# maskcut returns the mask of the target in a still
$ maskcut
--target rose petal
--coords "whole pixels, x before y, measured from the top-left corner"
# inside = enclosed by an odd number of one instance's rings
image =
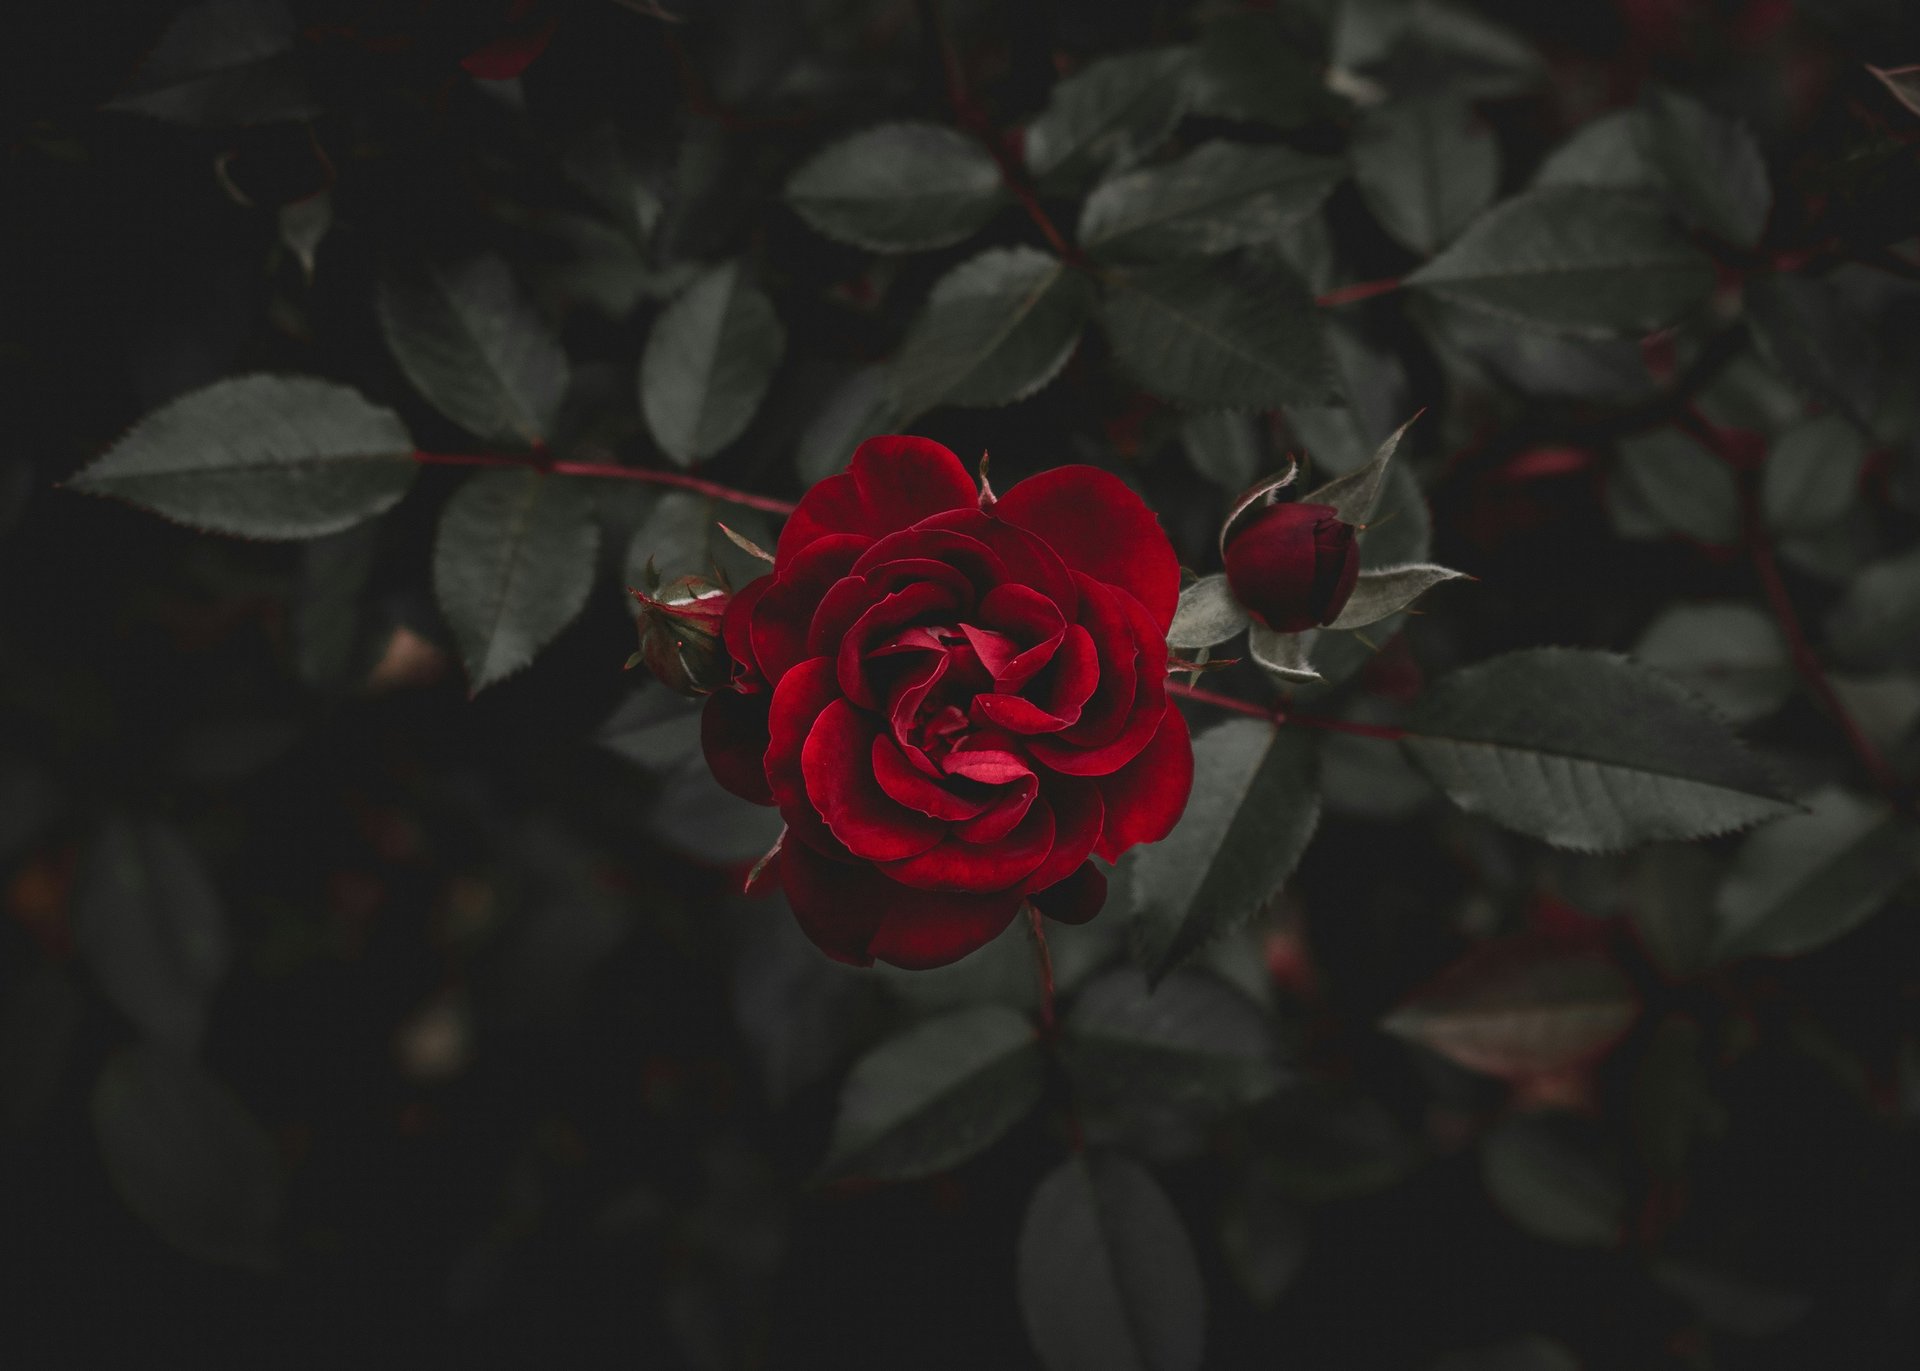
[[[774,801],[763,761],[769,744],[768,715],[771,696],[764,690],[751,694],[722,689],[709,696],[701,718],[701,739],[704,756],[716,780],[729,792],[760,805],[772,805]]]
[[[1034,589],[1017,585],[1004,585],[996,588],[979,603],[978,614],[981,624],[1021,643],[1021,650],[1001,667],[989,663],[997,690],[1008,694],[1019,690],[1046,666],[1060,645],[1068,626],[1057,605]]]
[[[1055,818],[1055,834],[1053,846],[1047,857],[1029,877],[1026,884],[1029,891],[1043,889],[1065,878],[1092,853],[1100,835],[1104,819],[1104,802],[1097,784],[1080,778],[1047,777],[1041,801],[1052,808]]]
[[[944,761],[947,774],[990,785],[1014,785],[1033,776],[1032,767],[1011,751],[984,746],[970,745],[976,740],[969,740],[969,746],[954,749]]]
[[[1005,891],[982,895],[908,888],[889,879],[870,865],[838,863],[807,848],[788,844],[779,857],[781,880],[800,927],[828,956],[857,965],[867,965],[877,958],[907,969],[927,969],[955,961],[998,937],[1022,904],[1018,893]]]
[[[835,837],[855,856],[875,861],[895,861],[925,852],[948,835],[948,824],[896,802],[882,789],[874,774],[872,756],[877,727],[843,698],[829,703],[817,718],[802,747],[801,762],[807,796]]]
[[[1170,832],[1184,811],[1192,786],[1194,764],[1190,738],[1184,718],[1169,703],[1149,744],[1127,765],[1097,780],[1105,806],[1102,833],[1094,851],[1110,862],[1134,844],[1158,841]]]
[[[949,530],[967,535],[988,547],[1005,568],[1005,576],[994,584],[1016,584],[1031,587],[1054,602],[1070,620],[1080,595],[1069,569],[1044,538],[1004,522],[974,507],[936,515],[923,522],[916,531]]]
[[[902,434],[867,439],[855,451],[848,472],[820,481],[809,490],[783,528],[776,547],[777,565],[820,537],[838,532],[880,537],[911,526],[928,517],[945,511],[977,507],[976,489],[963,464],[950,450],[929,440]]]
[[[1038,779],[1030,773],[1025,777],[998,789],[992,802],[976,816],[954,826],[953,835],[965,842],[976,844],[995,843],[1006,837],[1025,819],[1038,792]]]
[[[735,663],[736,686],[744,690],[765,690],[770,684],[758,664],[752,648],[750,622],[753,609],[759,600],[775,583],[771,575],[755,579],[734,595],[722,620],[722,637],[724,645]]]
[[[1107,893],[1107,877],[1090,861],[1084,861],[1069,876],[1045,889],[1032,892],[1028,897],[1031,903],[1050,919],[1069,924],[1082,924],[1092,919],[1103,908]]]
[[[787,672],[774,690],[768,720],[769,739],[765,754],[765,771],[774,801],[784,809],[812,810],[806,797],[801,758],[803,746],[821,712],[840,697],[831,658],[819,657],[803,662]]]
[[[875,778],[881,789],[896,802],[937,820],[954,821],[973,819],[988,807],[988,798],[960,796],[917,767],[893,737],[877,733],[871,746],[871,757]]]
[[[999,585],[1008,584],[1013,576],[1004,562],[986,542],[963,531],[924,523],[880,538],[868,548],[854,568],[857,574],[879,577],[891,588],[900,582],[903,573],[891,572],[888,568],[934,561],[960,574],[982,595]]]
[[[769,681],[777,681],[790,667],[808,657],[809,629],[815,613],[830,590],[847,575],[868,541],[848,535],[828,535],[809,544],[775,572],[775,584],[762,595],[751,613],[750,630],[755,658]]]
[[[881,868],[893,879],[919,889],[991,891],[1020,886],[1042,863],[1053,845],[1056,824],[1052,809],[1045,805],[1032,805],[1014,830],[992,843],[970,843],[951,833],[928,850],[902,860],[887,863]]]
[[[943,586],[919,581],[886,596],[860,616],[839,643],[836,657],[839,683],[846,696],[864,709],[878,709],[879,697],[865,669],[868,652],[889,642],[904,630],[933,616],[949,615],[958,610],[951,592]]]
[[[1047,470],[1016,484],[994,505],[993,517],[1041,536],[1070,568],[1129,592],[1147,608],[1164,635],[1178,602],[1180,577],[1178,560],[1155,514],[1139,496],[1114,475],[1089,465],[1070,465]]]

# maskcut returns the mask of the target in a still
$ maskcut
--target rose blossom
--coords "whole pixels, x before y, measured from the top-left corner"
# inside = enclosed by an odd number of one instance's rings
[[[848,471],[810,489],[780,534],[773,573],[740,589],[726,613],[722,635],[735,664],[733,686],[711,696],[703,720],[704,751],[717,778],[741,797],[778,806],[788,827],[775,860],[778,877],[806,933],[832,957],[926,968],[955,960],[997,936],[1026,901],[1058,920],[1090,919],[1105,900],[1105,876],[1090,862],[1165,836],[1184,809],[1193,777],[1189,733],[1165,691],[1167,629],[1179,595],[1179,563],[1153,512],[1117,478],[1092,466],[1060,466],[1015,485],[995,503],[948,449],[925,439],[891,435],[861,443]]]

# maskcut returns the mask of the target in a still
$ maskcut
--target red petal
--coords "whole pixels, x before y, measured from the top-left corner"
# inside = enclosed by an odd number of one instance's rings
[[[1085,861],[1066,878],[1043,890],[1033,892],[1029,897],[1030,902],[1050,919],[1069,924],[1082,924],[1092,919],[1103,907],[1107,892],[1107,878],[1091,861]]]
[[[1004,575],[989,584],[1017,584],[1031,587],[1053,601],[1070,620],[1079,599],[1079,591],[1068,567],[1042,537],[1002,521],[974,507],[933,516],[915,531],[919,534],[934,530],[949,530],[964,534],[988,547],[1004,568]]]
[[[882,734],[875,736],[870,751],[876,781],[882,790],[892,799],[933,819],[952,821],[971,819],[987,808],[987,800],[960,797],[922,771],[910,760],[892,737]]]
[[[774,583],[759,599],[749,620],[754,656],[768,680],[777,682],[787,670],[810,655],[807,650],[810,624],[829,591],[847,575],[868,541],[847,535],[829,535],[811,543],[775,572]]]
[[[1147,608],[1164,634],[1179,600],[1179,562],[1154,512],[1116,476],[1089,465],[1070,465],[1047,470],[1014,485],[993,508],[994,517],[1042,537],[1069,567],[1129,592]]]
[[[876,861],[896,861],[926,852],[946,836],[949,825],[896,802],[882,789],[875,777],[872,758],[877,729],[843,698],[830,703],[817,718],[802,748],[802,770],[808,797],[833,834],[855,856]]]
[[[868,653],[905,629],[936,613],[953,613],[956,609],[950,589],[931,583],[917,582],[887,596],[867,610],[840,641],[836,654],[838,675],[842,691],[861,708],[878,709],[880,701],[864,669]]]
[[[1147,746],[1166,709],[1164,640],[1142,606],[1123,592],[1105,591],[1124,612],[1134,635],[1135,649],[1131,696],[1126,696],[1127,710],[1116,733],[1107,723],[1091,729],[1085,721],[1057,734],[1033,736],[1029,745],[1036,758],[1055,770],[1075,775],[1096,776],[1108,774],[1125,764]],[[1102,693],[1107,685],[1105,676],[1112,668],[1103,670]]]
[[[1057,605],[1030,587],[1003,584],[986,595],[977,609],[982,624],[1024,645],[1015,657],[1002,665],[988,664],[998,690],[1006,692],[1018,691],[1052,659],[1068,627]]]
[[[831,659],[822,657],[805,661],[786,673],[774,691],[768,720],[769,740],[765,756],[765,769],[773,798],[784,810],[793,809],[812,810],[807,800],[801,760],[802,749],[819,715],[840,696]]]
[[[848,472],[819,482],[804,496],[782,530],[776,548],[777,564],[819,538],[834,533],[853,533],[877,538],[911,526],[923,519],[945,511],[977,506],[977,492],[965,468],[950,450],[925,438],[892,435],[867,439],[855,451]]]
[[[758,804],[774,804],[763,761],[769,744],[768,723],[770,696],[764,691],[747,695],[733,690],[721,690],[708,697],[701,719],[701,740],[705,758],[716,779],[727,791]]]
[[[789,844],[781,851],[779,874],[801,929],[829,956],[858,965],[868,965],[875,957],[906,969],[925,969],[953,962],[991,941],[1004,930],[1020,907],[1021,898],[1016,891],[979,895],[906,888],[869,866],[838,863],[805,847]]]
[[[1193,781],[1193,757],[1187,725],[1178,710],[1168,704],[1150,744],[1126,766],[1097,780],[1105,803],[1104,829],[1094,851],[1110,862],[1134,844],[1161,840],[1170,832],[1186,808]]]
[[[758,600],[775,584],[772,576],[763,576],[749,583],[733,596],[722,622],[722,638],[729,654],[736,664],[739,683],[743,688],[762,689],[768,684],[764,673],[760,670],[751,645],[751,615]]]
[[[1012,832],[992,843],[969,843],[952,834],[924,852],[883,866],[891,878],[916,888],[983,892],[1020,888],[1045,859],[1053,846],[1056,824],[1051,807],[1034,804]]]
[[[1053,809],[1056,827],[1053,847],[1045,860],[1027,879],[1028,891],[1042,890],[1068,877],[1092,852],[1101,832],[1104,818],[1104,803],[1097,784],[1076,778],[1050,777],[1043,798]]]

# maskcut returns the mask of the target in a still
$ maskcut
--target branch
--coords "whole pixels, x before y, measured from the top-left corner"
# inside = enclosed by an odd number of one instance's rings
[[[1168,693],[1186,699],[1269,721],[1277,725],[1292,725],[1324,731],[1390,741],[1407,737],[1407,731],[1397,726],[1368,724],[1325,716],[1301,714],[1282,709],[1271,708],[1233,697],[1169,681],[1166,686]]]
[[[717,500],[778,515],[790,515],[797,506],[792,502],[746,492],[679,472],[577,461],[553,461],[537,455],[444,453],[415,451],[411,457],[419,465],[501,468],[531,468],[561,475],[636,481],[692,491]]]

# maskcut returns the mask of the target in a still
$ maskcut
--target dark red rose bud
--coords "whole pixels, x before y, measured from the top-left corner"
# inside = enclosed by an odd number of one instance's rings
[[[1346,604],[1359,573],[1359,551],[1352,526],[1340,520],[1332,506],[1301,503],[1274,504],[1246,517],[1227,542],[1224,558],[1226,575],[1235,598],[1255,619],[1278,632],[1298,632],[1332,622]]]
[[[642,665],[672,689],[687,695],[706,695],[727,682],[729,660],[721,641],[722,620],[732,597],[727,590],[697,576],[685,576],[658,588],[651,594],[637,590],[631,592],[641,606],[639,648],[628,660],[628,666]]]

